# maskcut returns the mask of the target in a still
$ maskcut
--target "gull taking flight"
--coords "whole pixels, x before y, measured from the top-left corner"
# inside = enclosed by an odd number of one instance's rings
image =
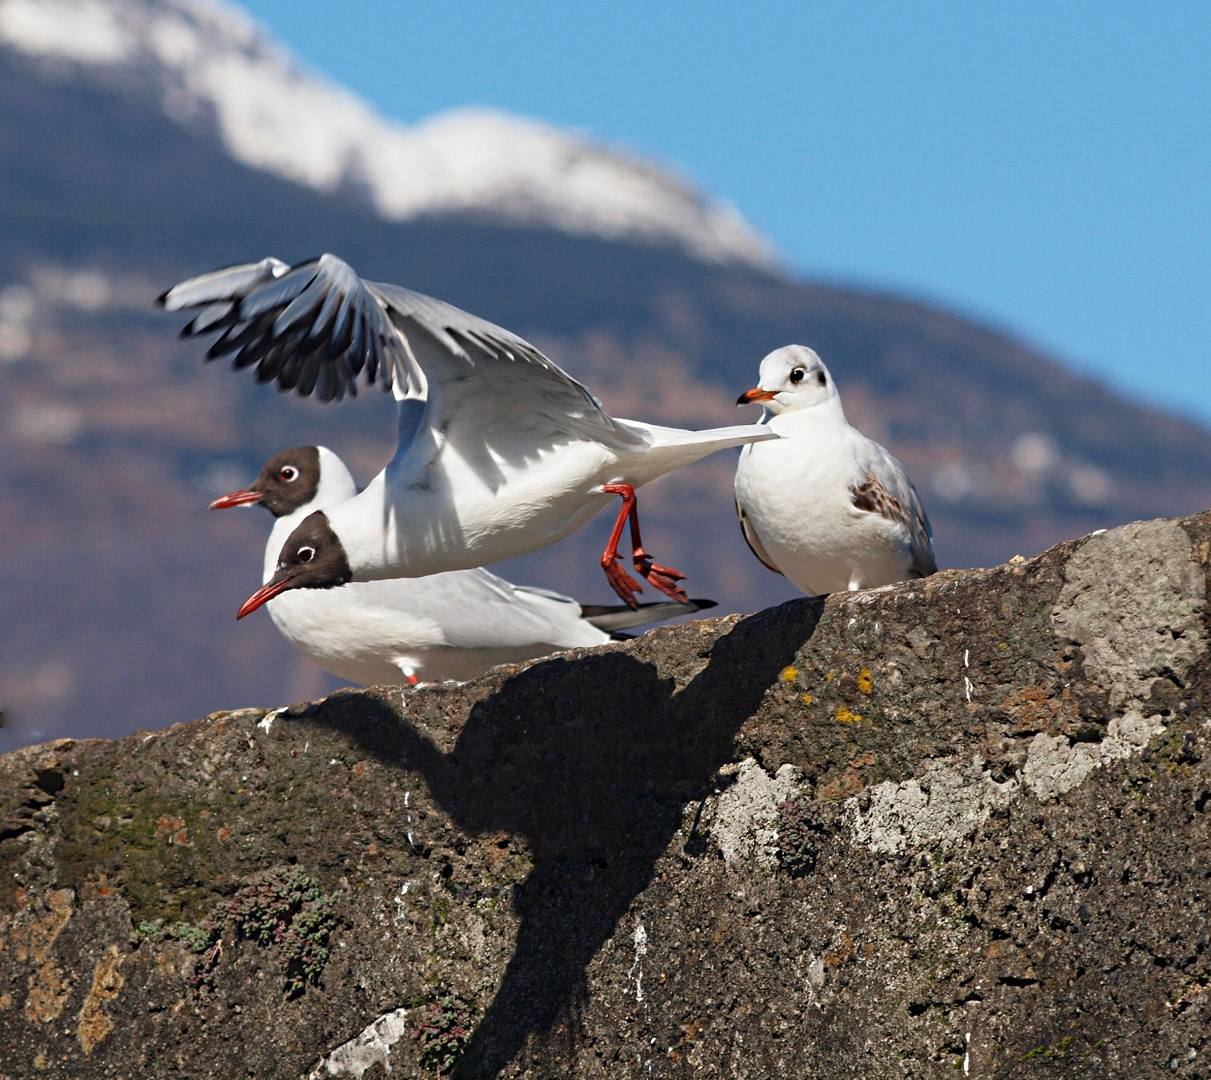
[[[767,425],[784,438],[769,443],[746,446],[741,454],[735,481],[736,506],[745,540],[760,561],[809,595],[875,587],[935,573],[936,564],[931,547],[931,528],[917,492],[898,459],[847,423],[837,388],[819,356],[812,349],[794,344],[772,352],[761,362],[759,386],[741,395],[737,404],[763,403]]]
[[[159,298],[165,310],[202,309],[182,333],[220,332],[207,357],[233,355],[236,368],[255,365],[257,379],[327,400],[355,392],[358,376],[392,390],[399,405],[399,443],[393,461],[359,495],[310,515],[287,540],[273,578],[243,605],[241,617],[289,588],[331,588],[351,581],[420,576],[483,565],[540,549],[572,533],[619,494],[623,504],[600,562],[613,589],[633,608],[641,585],[620,566],[617,545],[629,519],[634,569],[656,589],[684,602],[680,572],[653,562],[640,540],[634,488],[720,449],[778,437],[762,424],[693,432],[612,418],[586,389],[521,337],[440,301],[396,286],[366,282],[334,255],[291,267],[275,259],[219,270],[179,284]]]
[[[337,589],[291,591],[268,603],[269,614],[282,635],[299,651],[341,678],[364,684],[417,683],[421,678],[469,680],[500,663],[517,662],[570,648],[591,647],[611,641],[621,630],[715,606],[710,600],[645,604],[637,612],[628,607],[585,607],[560,594],[516,586],[479,567],[421,578],[353,583]],[[311,512],[355,496],[356,484],[342,460],[326,447],[303,446],[273,456],[249,488],[224,495],[211,504],[212,510],[259,503],[277,518],[266,548],[263,581],[271,580],[285,536]]]

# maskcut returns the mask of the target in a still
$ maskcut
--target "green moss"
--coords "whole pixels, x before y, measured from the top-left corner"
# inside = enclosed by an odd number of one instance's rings
[[[59,881],[77,891],[104,872],[117,885],[130,906],[135,924],[197,918],[215,898],[213,885],[225,860],[213,818],[204,817],[192,798],[176,801],[146,787],[134,789],[107,772],[87,773],[69,785],[58,801],[63,836],[55,851]]]
[[[1076,1037],[1070,1035],[1059,1040],[1053,1044],[1036,1047],[1018,1059],[1018,1064],[1037,1058],[1043,1058],[1053,1060],[1065,1059]]]

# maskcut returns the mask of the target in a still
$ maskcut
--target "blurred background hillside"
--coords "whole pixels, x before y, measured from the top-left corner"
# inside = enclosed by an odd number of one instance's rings
[[[234,624],[237,605],[256,586],[269,519],[262,511],[206,513],[210,498],[250,481],[268,455],[293,444],[321,441],[343,454],[363,483],[385,463],[394,443],[390,401],[373,392],[331,407],[285,397],[202,361],[203,347],[176,339],[181,320],[156,314],[153,297],[184,275],[270,254],[292,261],[333,250],[365,276],[432,293],[524,334],[594,390],[612,413],[690,427],[756,420],[733,406],[767,351],[795,340],[816,347],[836,375],[851,420],[902,458],[925,498],[942,567],[985,565],[1134,518],[1187,513],[1211,506],[1211,397],[1173,357],[1145,353],[1146,314],[1127,368],[1072,364],[945,306],[913,299],[913,262],[884,287],[839,285],[840,262],[823,281],[727,203],[700,191],[677,170],[583,134],[494,109],[462,110],[406,126],[303,67],[240,9],[196,0],[0,0],[0,703],[0,750],[63,735],[112,735],[247,704],[278,704],[318,695],[337,683],[284,646],[264,615]],[[734,520],[731,495],[734,454],[721,454],[652,485],[641,500],[649,549],[688,573],[692,594],[716,597],[721,612],[752,610],[795,594],[747,553]],[[554,588],[588,602],[611,602],[596,560],[608,529],[604,516],[562,544],[498,569],[515,580]],[[1206,251],[1206,204],[1184,224]],[[1193,130],[1206,128],[1206,99],[1188,113]],[[1206,255],[1191,287],[1207,291]],[[926,274],[916,292],[944,288]],[[285,9],[254,4],[266,19]],[[1085,284],[1071,279],[1074,306]]]

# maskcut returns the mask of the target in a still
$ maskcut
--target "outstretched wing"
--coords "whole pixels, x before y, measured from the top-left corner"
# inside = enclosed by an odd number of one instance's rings
[[[256,379],[326,401],[356,393],[358,378],[394,391],[398,400],[427,397],[426,359],[435,357],[474,366],[481,361],[506,361],[525,366],[542,381],[557,383],[578,399],[578,407],[601,412],[590,393],[538,350],[515,334],[441,301],[394,285],[365,282],[343,260],[328,254],[292,267],[274,258],[227,268],[187,280],[158,298],[164,310],[202,309],[182,331],[184,337],[218,331],[219,335],[206,354],[210,360],[231,354],[235,368],[256,367]]]

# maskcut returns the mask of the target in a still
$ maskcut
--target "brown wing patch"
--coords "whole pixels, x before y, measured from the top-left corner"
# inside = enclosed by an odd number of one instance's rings
[[[865,482],[851,488],[851,503],[859,510],[876,514],[893,523],[900,525],[908,534],[913,556],[913,564],[910,570],[910,577],[924,577],[936,572],[936,564],[928,538],[929,528],[919,508],[915,508],[911,514],[898,499],[887,490],[874,474],[868,471]]]
[[[865,482],[850,489],[853,506],[860,510],[876,514],[905,528],[909,528],[909,517],[901,502],[887,490],[873,473],[867,471]]]
[[[776,566],[766,552],[746,513],[736,500],[735,506],[744,539],[747,545],[758,560],[770,570],[781,575],[782,571]]]

